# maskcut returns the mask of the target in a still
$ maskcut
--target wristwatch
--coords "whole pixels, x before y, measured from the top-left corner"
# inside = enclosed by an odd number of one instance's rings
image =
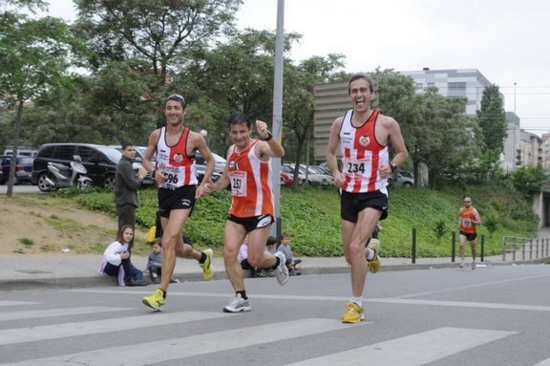
[[[397,164],[395,162],[391,162],[390,165],[392,173],[393,172],[397,169]]]

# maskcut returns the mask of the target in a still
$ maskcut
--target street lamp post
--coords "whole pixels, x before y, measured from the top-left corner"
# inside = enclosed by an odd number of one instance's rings
[[[284,0],[278,0],[276,42],[275,57],[274,84],[272,130],[273,138],[282,143],[281,133],[282,129],[283,69],[284,37]],[[281,237],[282,221],[280,213],[280,158],[274,158],[272,161],[272,183],[274,198],[276,225],[271,227],[270,234],[276,237],[279,243]]]

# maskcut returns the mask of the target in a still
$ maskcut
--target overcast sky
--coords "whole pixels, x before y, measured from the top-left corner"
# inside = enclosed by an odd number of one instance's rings
[[[432,69],[477,69],[492,83],[497,84],[505,97],[505,111],[515,111],[521,120],[521,127],[539,135],[550,130],[550,0],[464,0],[460,1],[438,0],[286,0],[284,16],[285,31],[301,33],[303,37],[300,43],[294,45],[291,59],[300,60],[316,55],[325,56],[331,53],[340,53],[346,55],[346,72],[369,72],[378,68],[405,71],[420,70],[425,67]],[[246,0],[237,15],[239,28],[276,30],[278,0]],[[50,0],[50,15],[70,20],[74,19],[72,0]]]

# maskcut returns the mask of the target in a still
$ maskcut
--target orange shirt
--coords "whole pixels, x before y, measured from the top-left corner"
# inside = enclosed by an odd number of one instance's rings
[[[476,229],[477,225],[472,222],[476,220],[475,209],[472,205],[468,208],[465,206],[461,208],[459,216],[460,220],[460,230],[466,233],[476,233]]]
[[[236,151],[235,145],[231,146],[227,163],[232,195],[232,203],[230,209],[230,214],[240,218],[252,217],[267,214],[274,216],[274,201],[272,183],[271,160],[265,161],[261,161],[256,155],[254,149],[259,140],[252,140],[249,146],[241,152]]]

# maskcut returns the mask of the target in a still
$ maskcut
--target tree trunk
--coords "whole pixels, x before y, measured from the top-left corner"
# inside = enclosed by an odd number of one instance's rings
[[[8,181],[7,193],[7,197],[13,197],[13,185],[15,180],[16,158],[18,153],[18,149],[20,137],[22,120],[22,115],[24,103],[24,100],[20,100],[18,104],[17,112],[15,122],[15,129],[13,143],[13,147],[12,156]]]

